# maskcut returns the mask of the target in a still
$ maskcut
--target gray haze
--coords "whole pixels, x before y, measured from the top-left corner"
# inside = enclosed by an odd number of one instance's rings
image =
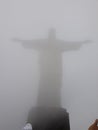
[[[64,108],[66,108],[70,115],[70,124],[72,130],[77,130],[81,129],[86,130],[92,121],[96,118],[98,118],[98,106],[97,102],[98,96],[97,97],[98,87],[98,79],[97,81],[98,73],[98,43],[97,45],[98,37],[98,14],[97,16],[98,8],[98,0],[61,0],[63,1],[55,0],[35,0],[37,1],[31,0],[0,0],[0,104],[0,129],[5,130],[19,130],[24,125],[30,108],[36,105],[39,93],[40,79],[40,66],[39,61],[40,53],[34,49],[24,49],[20,43],[12,41],[11,38],[17,38],[26,40],[29,39],[39,39],[48,37],[47,29],[54,27],[57,31],[57,38],[66,41],[80,41],[91,40],[94,42],[91,44],[86,44],[82,46],[79,50],[75,51],[67,51],[62,54],[62,76],[61,99],[61,103]]]
[[[57,39],[56,35],[56,31],[54,28],[50,28],[52,29],[49,29],[48,38],[43,39],[29,40],[23,40],[15,38],[12,39],[13,41],[22,43],[23,47],[27,49],[32,49],[32,48],[38,51],[39,51],[39,56],[40,78],[38,91],[37,100],[37,106],[43,106],[62,107],[61,104],[61,96],[62,78],[62,66],[63,68],[62,61],[62,53],[66,51],[75,51],[79,49],[83,44],[90,43],[90,41],[76,41],[72,42],[68,41],[64,41]]]

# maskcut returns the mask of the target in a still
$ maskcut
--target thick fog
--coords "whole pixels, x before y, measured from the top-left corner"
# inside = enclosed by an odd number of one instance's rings
[[[33,0],[0,0],[0,129],[5,130],[20,130],[24,125],[26,121],[28,114],[29,110],[33,107],[40,104],[47,105],[58,106],[66,108],[69,113],[71,130],[87,130],[89,126],[98,116],[98,102],[97,104],[98,82],[97,78],[98,76],[98,34],[98,1],[96,0]],[[56,29],[51,31],[51,27],[52,28]]]

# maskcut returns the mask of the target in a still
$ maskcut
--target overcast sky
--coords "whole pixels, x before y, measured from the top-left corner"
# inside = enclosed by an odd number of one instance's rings
[[[98,1],[96,0],[0,0],[0,116],[0,129],[5,130],[12,130],[10,129],[18,130],[24,125],[29,110],[31,106],[35,106],[37,98],[38,93],[39,79],[39,63],[38,65],[39,57],[39,53],[34,50],[28,50],[24,49],[20,43],[16,43],[11,40],[13,38],[29,39],[29,40],[33,39],[46,38],[48,35],[48,31],[51,27],[55,28],[57,33],[57,37],[63,40],[68,41],[75,41],[92,40],[92,43],[82,46],[80,50],[76,51],[66,52],[62,55],[63,70],[62,93],[62,105],[69,112],[71,129],[76,130],[82,129],[83,130],[87,130],[88,126],[98,117],[98,106],[97,102],[98,96],[97,91],[98,93],[98,32]]]

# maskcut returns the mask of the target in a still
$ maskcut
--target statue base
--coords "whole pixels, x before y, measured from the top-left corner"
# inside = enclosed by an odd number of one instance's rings
[[[33,130],[70,130],[69,115],[69,113],[65,110],[67,109],[62,108],[48,107],[44,108],[46,107],[35,107],[37,108],[32,108],[30,112],[29,111],[29,115],[28,118],[27,123],[31,123],[32,127]]]

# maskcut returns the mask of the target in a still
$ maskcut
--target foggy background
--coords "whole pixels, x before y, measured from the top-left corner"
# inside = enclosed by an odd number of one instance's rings
[[[32,39],[43,38],[47,37],[48,33],[48,29],[52,27],[56,28],[57,33],[57,37],[63,40],[67,41],[71,41],[92,40],[93,42],[89,44],[82,46],[80,50],[76,51],[68,52],[63,53],[63,74],[62,97],[62,106],[67,109],[69,113],[71,130],[77,130],[81,129],[83,130],[87,130],[88,126],[98,117],[98,102],[97,104],[98,94],[98,58],[98,25],[98,1],[96,0],[35,0],[0,0],[0,129],[5,130],[20,130],[25,123],[29,110],[33,106],[35,106],[37,98],[38,93],[39,81],[39,53],[33,49],[29,50],[24,49],[20,43],[16,43],[11,40],[13,38]]]

